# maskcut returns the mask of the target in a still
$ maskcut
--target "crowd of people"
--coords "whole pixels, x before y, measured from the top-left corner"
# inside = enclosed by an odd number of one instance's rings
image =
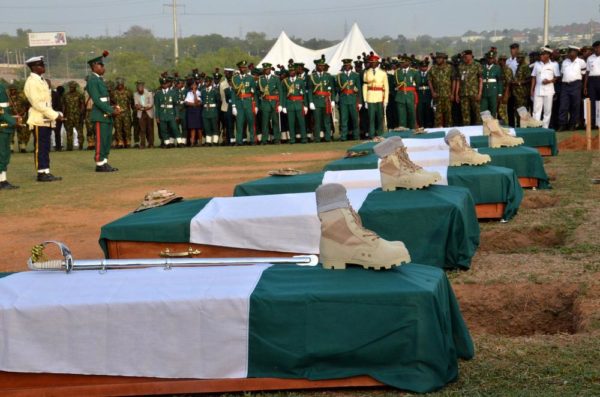
[[[368,138],[392,129],[417,129],[481,124],[480,112],[488,111],[504,124],[519,127],[518,108],[526,108],[546,128],[561,130],[582,128],[583,122],[583,97],[589,97],[595,114],[595,103],[600,97],[600,40],[581,49],[572,45],[562,50],[544,47],[525,56],[517,42],[509,46],[509,55],[500,55],[494,46],[478,61],[469,49],[451,57],[441,52],[419,59],[405,54],[381,59],[373,53],[359,55],[354,59],[344,59],[341,70],[331,71],[325,57],[315,60],[312,72],[305,64],[290,59],[287,65],[254,65],[241,60],[236,67],[204,73],[194,69],[187,76],[165,72],[158,78],[159,87],[148,89],[143,81],[136,81],[134,93],[127,89],[123,77],[107,83],[94,68],[104,62],[104,55],[89,64],[92,70],[83,91],[75,81],[53,89],[49,79],[40,78],[50,88],[48,107],[61,117],[54,117],[48,125],[54,135],[55,150],[73,150],[77,141],[79,149],[96,150],[96,166],[116,170],[105,166],[110,148],[153,148],[156,126],[162,148],[187,146],[242,145],[329,141],[338,133],[340,140]],[[3,105],[10,108],[10,113],[24,120],[31,113],[32,99],[11,84]],[[9,131],[16,130],[17,143],[10,149],[25,152],[35,129],[33,124],[22,121]],[[97,79],[103,84],[96,84],[107,93],[98,104],[89,89]],[[27,65],[33,70],[37,63],[43,64],[43,57],[34,57]],[[66,146],[62,146],[61,133],[66,130]],[[36,150],[39,142],[34,135]]]

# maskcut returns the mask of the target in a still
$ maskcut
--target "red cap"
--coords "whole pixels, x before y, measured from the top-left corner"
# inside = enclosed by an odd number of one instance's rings
[[[368,62],[379,62],[380,58],[380,57],[374,54],[373,54],[368,57]]]

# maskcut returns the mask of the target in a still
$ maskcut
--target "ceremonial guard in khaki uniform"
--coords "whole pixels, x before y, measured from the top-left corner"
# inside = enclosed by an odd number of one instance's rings
[[[159,128],[159,134],[162,141],[162,147],[169,148],[179,144],[185,144],[184,138],[181,138],[180,131],[177,124],[177,120],[179,117],[178,109],[179,93],[170,87],[171,81],[164,72],[159,79],[159,83],[161,84],[161,88],[155,92],[154,98],[155,118]]]
[[[480,111],[480,104],[482,93],[482,68],[480,64],[474,61],[472,51],[467,50],[463,52],[463,61],[458,67],[457,75],[455,79],[457,82],[455,86],[455,100],[461,105],[462,125],[481,124]],[[472,114],[474,117],[472,120]]]
[[[236,63],[240,72],[232,77],[233,98],[233,104],[232,113],[236,118],[236,145],[242,145],[247,135],[247,129],[249,129],[248,144],[255,144],[257,139],[256,134],[256,115],[258,111],[257,105],[257,94],[256,83],[252,75],[248,73],[248,64],[246,60]]]
[[[201,101],[203,109],[202,117],[206,142],[208,146],[217,145],[219,140],[218,121],[218,110],[220,99],[218,87],[213,84],[213,80],[208,77],[204,80],[204,85],[201,90]]]
[[[272,129],[275,144],[279,144],[281,140],[281,130],[279,114],[282,110],[283,98],[283,93],[279,77],[272,73],[272,65],[269,63],[262,63],[263,75],[258,78],[258,87],[260,94],[261,128],[261,144],[268,144],[269,131]]]
[[[50,172],[50,158],[49,154],[51,145],[51,139],[52,129],[55,125],[55,121],[60,121],[63,117],[61,113],[53,110],[50,89],[47,83],[42,76],[45,72],[45,67],[42,55],[27,60],[26,63],[32,72],[25,83],[24,92],[31,106],[28,112],[27,124],[34,133],[34,157],[35,167],[37,171],[37,181],[42,182],[49,182],[61,180],[63,178],[54,176]]]
[[[418,100],[416,85],[417,87],[418,72],[414,69],[410,67],[410,58],[403,57],[400,61],[400,68],[396,69],[393,81],[395,93],[394,98],[396,106],[399,124],[402,127],[410,128],[411,130],[415,128],[415,105]]]
[[[294,144],[299,132],[302,144],[307,143],[307,137],[305,119],[308,109],[307,107],[310,102],[310,93],[306,88],[306,83],[302,78],[298,77],[296,71],[298,68],[298,64],[294,64],[293,68],[289,69],[289,77],[283,80],[282,88],[284,97],[284,105],[283,112],[287,114],[290,134],[290,143]]]
[[[111,92],[111,103],[112,103],[120,107],[121,111],[119,115],[114,117],[114,127],[117,144],[117,148],[129,148],[132,141],[131,136],[132,119],[131,118],[131,110],[133,107],[133,94],[125,86],[125,80],[122,78],[116,78],[116,89]]]
[[[417,107],[417,114],[418,120],[417,124],[423,127],[428,128],[433,127],[433,114],[431,90],[429,86],[429,63],[426,59],[419,63],[419,69],[417,77],[418,102]]]
[[[110,99],[109,90],[102,77],[105,72],[104,63],[104,59],[109,55],[108,51],[104,51],[103,55],[87,61],[93,73],[89,76],[85,90],[87,91],[93,104],[90,117],[95,133],[95,155],[94,159],[96,164],[95,172],[114,172],[119,170],[108,164],[108,159],[111,147],[113,124],[112,117],[120,115],[121,109],[117,106],[111,106]]]
[[[29,108],[29,104],[23,92],[19,91],[15,85],[10,85],[9,87],[8,102],[12,111],[13,116],[25,117]],[[22,123],[15,126],[17,136],[18,146],[20,153],[25,153],[31,136],[31,132],[26,124]]]
[[[452,120],[453,82],[453,69],[451,65],[447,63],[448,54],[442,53],[436,53],[435,59],[435,63],[429,71],[429,85],[434,105],[434,123],[435,127],[448,127],[453,124]]]
[[[20,117],[16,118],[12,116],[8,97],[6,94],[5,87],[0,82],[0,190],[7,190],[19,188],[14,185],[7,181],[7,169],[10,161],[11,151],[10,147],[13,137],[14,129]]]
[[[362,88],[359,74],[353,71],[352,59],[342,59],[343,69],[336,77],[336,88],[339,96],[340,118],[340,125],[341,141],[347,141],[349,130],[349,120],[352,124],[353,139],[359,139],[359,120],[358,113],[362,107]]]
[[[387,106],[389,92],[388,77],[386,73],[378,67],[380,58],[373,54],[366,59],[369,63],[369,68],[363,74],[363,98],[368,111],[369,123],[369,135],[371,138],[383,133],[384,123],[384,113],[383,109]]]
[[[70,90],[62,96],[62,101],[65,119],[64,126],[65,126],[67,142],[67,150],[72,152],[73,148],[74,134],[73,130],[76,130],[79,147],[81,151],[84,146],[83,121],[85,109],[85,102],[84,95],[78,91],[78,84],[72,80],[68,85]]]
[[[331,117],[335,104],[333,96],[334,92],[334,84],[333,77],[325,71],[326,67],[326,62],[324,56],[319,59],[314,61],[317,70],[308,77],[308,86],[311,94],[312,100],[309,105],[310,109],[313,110],[314,120],[314,131],[315,135],[319,135],[322,130],[324,133],[324,140],[329,143],[332,139],[332,130]]]
[[[496,56],[495,52],[491,51],[486,54],[486,64],[482,69],[482,94],[480,106],[481,112],[489,110],[493,117],[497,119],[498,97],[503,94],[502,72],[501,68],[496,63]]]

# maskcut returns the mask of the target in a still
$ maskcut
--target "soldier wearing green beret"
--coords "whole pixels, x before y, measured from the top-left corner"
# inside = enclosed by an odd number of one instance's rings
[[[429,72],[429,86],[434,105],[434,123],[435,127],[448,127],[453,125],[452,118],[453,84],[453,67],[447,63],[448,56],[444,53],[438,52],[435,56],[435,63]]]
[[[480,113],[480,103],[482,95],[482,68],[480,64],[474,61],[472,51],[467,49],[462,53],[463,57],[463,62],[458,65],[458,71],[455,79],[456,81],[454,98],[461,107],[462,125],[481,124]]]
[[[69,90],[62,96],[62,106],[64,110],[65,121],[64,124],[66,132],[67,144],[67,151],[73,151],[73,140],[74,129],[76,132],[80,150],[82,150],[84,146],[83,124],[85,108],[85,101],[84,96],[78,89],[78,85],[74,80],[68,83]]]
[[[258,93],[255,79],[248,71],[248,62],[244,60],[237,63],[239,73],[232,76],[233,100],[232,113],[236,118],[236,141],[235,145],[243,145],[246,136],[247,130],[250,130],[248,141],[249,144],[255,144],[257,139],[256,132],[256,115],[258,111],[257,105]]]
[[[310,109],[313,110],[314,122],[314,132],[317,136],[322,130],[324,133],[324,140],[329,143],[332,139],[332,129],[331,118],[335,102],[333,97],[335,84],[333,78],[329,73],[325,71],[326,67],[326,63],[324,55],[319,59],[315,60],[316,71],[309,76],[308,80],[308,84],[311,94],[312,100],[309,104]]]
[[[433,115],[431,90],[429,86],[429,61],[427,59],[419,62],[419,69],[417,77],[418,105],[417,103],[417,125],[428,128],[433,126]]]
[[[13,137],[14,131],[18,121],[20,121],[20,116],[13,117],[11,113],[11,109],[4,85],[0,81],[0,190],[7,190],[19,188],[14,185],[7,181],[7,169],[10,161],[11,151],[10,147]]]
[[[501,68],[496,63],[496,53],[493,51],[489,51],[486,55],[486,64],[482,69],[482,79],[483,83],[481,100],[480,105],[480,112],[489,111],[495,119],[497,118],[498,100],[499,96],[501,99],[503,92],[503,74]]]
[[[280,118],[278,114],[282,111],[284,98],[280,79],[272,71],[272,65],[269,63],[262,63],[263,73],[258,79],[259,101],[259,108],[261,112],[261,145],[268,143],[269,130],[272,130],[275,144],[279,144],[281,140]]]
[[[156,92],[154,96],[155,119],[159,128],[159,133],[162,143],[161,147],[166,148],[171,148],[183,142],[181,136],[177,123],[179,116],[178,108],[179,96],[178,92],[171,88],[172,81],[166,73],[163,73],[159,79],[160,87]]]
[[[416,123],[415,112],[418,99],[416,85],[417,87],[418,72],[414,69],[410,67],[411,61],[407,56],[400,59],[400,67],[394,73],[393,87],[395,91],[394,100],[396,104],[399,125],[411,129],[415,129]]]
[[[363,103],[362,96],[362,89],[360,75],[353,71],[352,59],[343,59],[342,71],[336,77],[336,89],[339,97],[340,113],[340,136],[341,141],[347,141],[349,130],[349,121],[351,121],[353,129],[353,139],[359,139],[359,124],[358,113],[362,107]]]

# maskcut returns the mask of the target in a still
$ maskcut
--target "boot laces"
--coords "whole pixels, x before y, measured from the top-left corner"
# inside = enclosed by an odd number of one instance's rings
[[[349,207],[350,212],[354,220],[354,221],[359,227],[361,229],[362,237],[367,238],[371,238],[371,241],[375,241],[380,238],[376,233],[370,230],[365,228],[362,223],[362,221],[360,217],[352,207]]]
[[[464,151],[474,152],[474,148],[473,150],[467,142],[465,136],[461,134],[460,136],[461,138],[462,147]]]
[[[417,171],[423,168],[412,162],[409,157],[405,146],[401,147],[397,148],[395,153],[397,158],[399,159],[401,163],[405,165],[409,170],[413,171]]]

